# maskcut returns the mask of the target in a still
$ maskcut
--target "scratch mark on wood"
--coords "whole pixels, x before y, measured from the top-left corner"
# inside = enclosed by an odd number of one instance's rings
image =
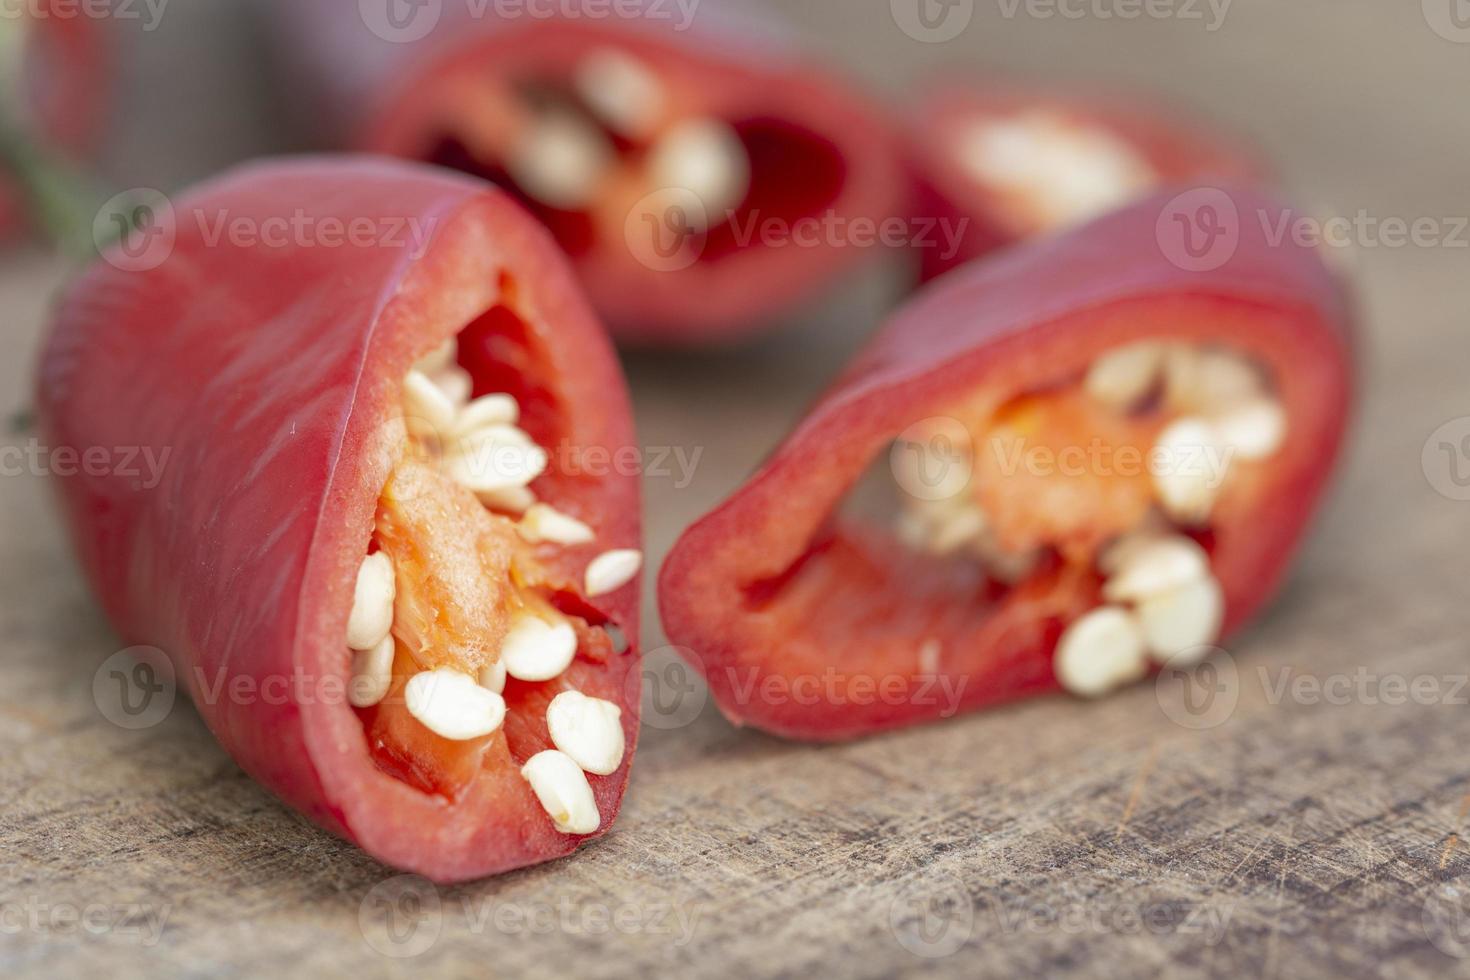
[[[1467,815],[1470,811],[1470,793],[1466,793],[1462,799],[1457,818],[1455,831],[1451,833],[1443,850],[1439,865],[1439,870],[1444,870],[1447,866],[1459,841],[1460,829],[1463,825]]]
[[[1121,838],[1128,822],[1141,798],[1144,787],[1148,778],[1156,764],[1159,751],[1159,743],[1155,742],[1151,747],[1139,771],[1117,828],[1117,835]]]

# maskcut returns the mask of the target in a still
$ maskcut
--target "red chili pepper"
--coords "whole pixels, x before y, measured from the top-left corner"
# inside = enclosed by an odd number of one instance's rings
[[[494,180],[509,189],[553,231],[604,318],[622,341],[690,346],[724,341],[772,325],[799,304],[830,290],[877,251],[866,247],[885,220],[903,214],[907,190],[897,142],[883,113],[836,77],[812,66],[810,56],[742,24],[734,30],[702,5],[689,26],[678,22],[676,5],[654,4],[644,17],[486,17],[466,20],[461,5],[445,5],[432,33],[416,43],[393,43],[336,10],[294,0],[281,16],[283,37],[304,54],[292,93],[316,93],[317,117],[342,121],[347,146],[432,162]]]
[[[387,863],[444,881],[473,878],[565,855],[593,834],[560,832],[519,771],[525,760],[551,746],[545,707],[554,694],[575,689],[621,708],[622,760],[608,775],[589,775],[600,835],[617,816],[638,734],[638,588],[633,583],[590,597],[582,583],[589,561],[606,550],[640,547],[638,482],[607,464],[634,444],[628,393],[609,345],[547,234],[504,194],[468,178],[392,161],[311,158],[247,166],[193,190],[90,269],[68,293],[44,353],[39,384],[40,417],[48,445],[104,454],[120,465],[87,468],[59,485],[80,560],[115,626],[128,641],[162,648],[213,733],[245,769],[298,810]],[[414,363],[456,335],[458,353],[434,377],[470,377],[475,396],[507,392],[520,404],[519,427],[549,453],[549,466],[530,486],[537,498],[592,529],[592,540],[565,546],[522,542],[512,504],[482,506],[450,473],[451,452],[481,443],[404,427],[405,379]],[[577,659],[553,681],[505,681],[506,721],[493,735],[451,741],[426,728],[401,694],[427,658],[459,667],[460,645],[492,664],[492,627],[525,612],[576,631]],[[372,708],[353,708],[344,693],[354,659],[343,640],[360,604],[354,584],[369,549],[390,553],[398,581],[387,654],[396,657],[390,696]],[[453,577],[468,567],[488,589],[475,591]],[[469,409],[460,409],[451,431],[473,433]],[[423,634],[425,649],[407,645],[409,627]],[[431,468],[416,451],[446,460]]]
[[[1076,230],[1026,245],[938,281],[901,310],[749,482],[679,539],[661,571],[660,603],[666,633],[705,674],[717,703],[733,721],[803,739],[843,739],[1069,686],[1090,695],[1147,674],[1147,659],[1195,656],[1242,625],[1274,593],[1333,468],[1351,401],[1352,337],[1339,288],[1314,251],[1272,236],[1285,212],[1252,192],[1203,189],[1173,198],[1166,192]],[[876,468],[897,499],[893,523],[839,514],[845,500],[890,446],[892,473]],[[1179,517],[1201,473],[1217,480],[1211,508]],[[1159,358],[1119,383],[1119,366],[1152,350]],[[1106,604],[1116,609],[1077,633],[1072,628]],[[1053,666],[1060,644],[1081,657]],[[1180,431],[1198,434],[1193,455]],[[913,461],[950,465],[917,471]]]
[[[1260,180],[1266,169],[1239,145],[1196,122],[1136,96],[1028,86],[1013,82],[951,79],[934,85],[918,99],[910,134],[910,151],[919,184],[919,214],[940,223],[951,236],[935,235],[922,242],[922,274],[925,281],[1003,246],[1087,220],[1136,199],[1165,184],[1220,180]]]
[[[22,86],[15,104],[0,108],[0,129],[7,123],[24,129],[26,138],[35,141],[48,151],[56,151],[72,159],[87,153],[98,136],[104,112],[106,79],[111,72],[99,22],[60,0],[48,0],[36,13],[1,28],[21,32],[21,40],[10,53],[19,54],[22,63],[15,67],[4,64],[5,55],[0,53],[0,72],[13,70],[12,79]],[[28,223],[26,194],[13,173],[0,172],[0,241],[17,235]],[[9,113],[17,108],[24,112],[21,119],[9,119]]]

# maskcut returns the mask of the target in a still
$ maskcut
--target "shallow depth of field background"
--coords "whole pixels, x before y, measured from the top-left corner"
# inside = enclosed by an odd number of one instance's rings
[[[1259,143],[1301,205],[1374,223],[1431,219],[1441,234],[1434,243],[1389,245],[1369,230],[1354,233],[1366,385],[1348,463],[1285,592],[1262,622],[1230,644],[1235,671],[1229,711],[1205,727],[1186,724],[1151,684],[1089,706],[1055,698],[837,748],[802,747],[733,728],[700,699],[678,724],[646,727],[627,802],[615,832],[573,859],[471,886],[433,890],[435,939],[413,957],[385,956],[359,912],[392,873],[289,813],[233,766],[186,704],[149,731],[123,732],[100,717],[89,693],[93,672],[119,646],[78,577],[35,472],[0,476],[0,639],[9,673],[0,701],[0,908],[149,908],[165,920],[155,941],[117,925],[94,936],[0,915],[0,971],[7,975],[246,973],[557,975],[1027,975],[1470,975],[1470,769],[1470,691],[1454,687],[1470,667],[1470,235],[1460,223],[1470,214],[1470,13],[1463,0],[1345,3],[1340,0],[1159,0],[959,0],[949,9],[966,23],[942,43],[914,39],[899,27],[901,0],[792,0],[769,4],[826,57],[901,106],[907,85],[943,67],[1125,82],[1193,107]],[[698,459],[691,481],[648,475],[648,584],[677,533],[738,485],[899,297],[903,266],[897,262],[787,331],[722,353],[628,356],[642,445]],[[101,164],[109,185],[173,190],[237,160],[287,147],[248,4],[226,0],[172,0],[156,32],[124,31],[117,112]],[[46,310],[68,267],[33,246],[0,254],[0,415],[9,420],[0,445],[24,444],[31,369]],[[1382,698],[1386,676],[1435,679],[1440,695],[1429,705]],[[1350,678],[1344,700],[1278,687],[1281,677]],[[651,667],[670,668],[649,587],[646,604]],[[621,910],[633,929],[596,926]]]

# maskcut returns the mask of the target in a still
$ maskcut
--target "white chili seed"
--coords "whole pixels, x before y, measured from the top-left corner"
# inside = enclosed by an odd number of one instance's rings
[[[1227,411],[1252,399],[1261,393],[1263,386],[1262,376],[1248,359],[1231,352],[1185,345],[1174,345],[1169,349],[1165,363],[1165,401],[1174,411],[1214,415]]]
[[[507,487],[502,489],[476,491],[475,495],[487,508],[508,514],[522,514],[536,503],[535,494],[527,487]]]
[[[448,740],[463,741],[488,735],[499,729],[505,718],[506,706],[502,696],[477,683],[474,677],[452,668],[442,667],[431,671],[420,672],[411,678],[405,688],[405,703],[410,714],[432,732]]]
[[[1285,442],[1287,423],[1285,412],[1276,400],[1262,397],[1254,399],[1216,419],[1214,423],[1223,441],[1235,450],[1238,458],[1249,461],[1262,460],[1274,455]]]
[[[1139,625],[1127,611],[1115,606],[1104,606],[1089,612],[1070,624],[1058,642],[1053,668],[1059,683],[1068,691],[1081,697],[1099,697],[1142,678],[1147,673],[1147,661]]]
[[[372,650],[380,644],[392,628],[396,586],[392,561],[386,553],[380,552],[365,557],[359,569],[354,590],[354,598],[347,626],[347,646],[356,651]]]
[[[471,401],[459,414],[455,422],[455,434],[463,436],[484,428],[504,425],[513,426],[518,423],[520,414],[519,405],[513,396],[501,393],[486,394]]]
[[[392,681],[392,669],[396,648],[395,639],[390,635],[370,651],[353,651],[348,695],[350,704],[361,709],[379,704],[389,691]]]
[[[545,750],[534,755],[522,766],[521,773],[556,826],[563,833],[583,835],[595,832],[600,825],[600,815],[593,792],[584,772],[569,756],[557,750]]]
[[[1030,112],[1007,119],[988,119],[966,132],[960,152],[968,168],[985,183],[999,183],[1013,193],[1025,196],[1048,228],[1080,222],[1117,206],[1154,183],[1157,177],[1151,165],[1129,144],[1102,127],[1084,126],[1052,112]]]
[[[1209,557],[1200,545],[1190,538],[1176,535],[1143,542],[1132,550],[1103,587],[1103,597],[1111,602],[1137,601],[1210,576]]]
[[[1218,495],[1231,457],[1216,429],[1202,418],[1186,417],[1174,421],[1159,435],[1149,462],[1155,490],[1166,514],[1176,522],[1187,525],[1198,525],[1207,521]]]
[[[571,546],[587,543],[595,540],[595,534],[588,525],[545,504],[535,504],[526,511],[517,528],[523,538],[532,543],[550,543]]]
[[[493,426],[480,429],[458,441],[444,461],[445,472],[453,479],[476,493],[502,490],[512,487],[524,487],[537,478],[549,465],[549,457],[545,450],[534,444],[524,432],[511,426]]]
[[[577,691],[565,691],[555,696],[547,710],[548,729],[554,745],[587,772],[602,775],[612,774],[621,764],[624,752],[624,734],[621,722],[621,709],[611,702],[587,696]]]
[[[1137,615],[1150,657],[1160,663],[1167,663],[1175,656],[1212,643],[1218,638],[1224,615],[1224,596],[1219,584],[1212,576],[1185,584],[1170,591],[1147,597],[1137,604]]]
[[[503,694],[506,683],[507,674],[504,661],[502,657],[493,663],[487,665],[481,669],[478,679],[480,685],[497,694]]]
[[[581,210],[592,204],[615,156],[613,148],[605,135],[589,122],[570,112],[548,112],[533,121],[506,159],[506,167],[518,187],[541,203],[560,210],[572,211]]]
[[[417,370],[411,370],[406,377],[403,392],[403,410],[409,433],[423,437],[443,440],[454,428],[456,416],[456,408],[449,395],[427,375]]]
[[[1088,370],[1084,385],[1088,394],[1103,404],[1120,411],[1125,411],[1133,407],[1153,390],[1161,376],[1165,353],[1164,345],[1157,342],[1144,341],[1117,348],[1096,359]]]
[[[649,159],[649,178],[656,189],[683,189],[692,193],[703,205],[705,214],[685,216],[696,226],[690,230],[699,231],[711,224],[722,223],[726,212],[740,205],[750,187],[750,163],[748,154],[736,131],[724,122],[711,118],[695,118],[672,127],[652,149]]]
[[[665,90],[657,75],[641,60],[621,49],[605,48],[591,52],[579,65],[574,78],[578,94],[604,124],[621,135],[634,139],[646,138],[663,115],[667,102]]]
[[[444,393],[457,410],[469,402],[473,387],[473,380],[468,371],[456,365],[452,365],[428,376]]]
[[[501,659],[509,676],[525,681],[536,682],[551,680],[564,672],[574,659],[577,647],[576,632],[565,620],[554,624],[532,613],[522,612],[513,617],[501,651]]]
[[[603,553],[589,563],[585,576],[585,590],[589,597],[602,595],[616,591],[633,580],[642,566],[642,552],[630,549],[618,549]]]

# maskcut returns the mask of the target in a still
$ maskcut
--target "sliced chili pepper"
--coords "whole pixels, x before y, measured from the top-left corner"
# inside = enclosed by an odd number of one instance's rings
[[[919,213],[961,236],[957,242],[938,234],[921,239],[922,275],[926,281],[1000,247],[1082,222],[1135,200],[1164,184],[1217,180],[1260,180],[1266,169],[1239,141],[1211,131],[1204,125],[1138,96],[1026,85],[1013,81],[951,79],[936,83],[918,98],[910,134],[910,152],[918,179]]]
[[[91,149],[101,129],[107,87],[104,82],[110,73],[107,48],[97,18],[82,15],[63,0],[46,0],[38,6],[27,6],[19,17],[8,15],[0,25],[0,75],[8,86],[4,98],[11,101],[0,107],[0,139],[35,141],[47,151],[77,159]],[[18,235],[29,222],[27,193],[17,175],[0,166],[0,241]],[[5,147],[13,153],[21,152],[20,147]],[[15,132],[4,132],[7,126],[17,127]]]
[[[480,18],[461,23],[447,4],[433,33],[417,44],[386,43],[359,23],[293,0],[283,11],[281,32],[293,47],[309,51],[291,91],[333,92],[316,103],[346,127],[340,139],[354,148],[432,162],[494,180],[509,189],[554,232],[598,308],[620,340],[688,346],[718,342],[772,326],[797,305],[830,289],[874,252],[824,230],[900,216],[908,192],[897,141],[883,112],[788,45],[718,22],[704,9],[692,25],[679,24],[661,4],[641,18]]]
[[[155,486],[128,469],[90,469],[59,484],[75,545],[98,596],[123,637],[163,649],[211,730],[246,770],[301,812],[387,863],[445,881],[473,878],[565,855],[614,821],[638,738],[638,586],[626,575],[589,593],[585,569],[602,553],[640,547],[638,481],[587,463],[634,445],[628,393],[608,342],[549,236],[506,195],[476,180],[403,162],[324,157],[250,165],[189,192],[142,235],[109,252],[68,293],[44,353],[39,384],[40,418],[50,446],[136,448],[164,462]],[[559,733],[547,709],[563,693],[570,723]]]
[[[935,282],[901,310],[753,477],[676,542],[660,574],[664,629],[703,672],[719,705],[733,721],[803,739],[847,739],[1059,688],[1094,696],[1146,675],[1150,664],[1198,659],[1250,618],[1275,591],[1332,471],[1351,401],[1352,342],[1343,297],[1314,250],[1270,238],[1283,210],[1254,192],[1216,188],[1151,198],[1069,233],[1038,240]],[[890,491],[879,520],[852,514],[854,502],[876,500],[870,479]],[[1195,223],[1192,239],[1175,238],[1179,216]]]

